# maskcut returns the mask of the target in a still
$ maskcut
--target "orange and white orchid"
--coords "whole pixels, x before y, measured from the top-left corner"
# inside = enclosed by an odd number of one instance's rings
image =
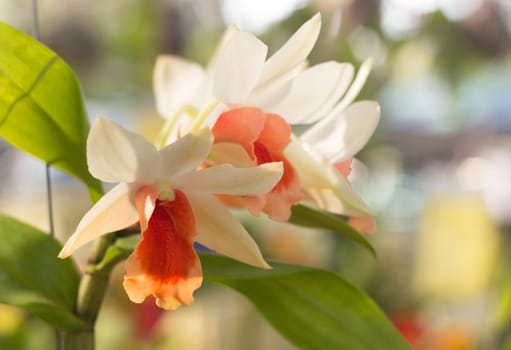
[[[210,163],[231,163],[239,164],[240,160],[249,158],[243,165],[252,166],[279,161],[283,162],[284,170],[282,178],[271,191],[262,196],[246,196],[234,198],[230,197],[227,203],[236,206],[246,207],[252,214],[257,215],[264,211],[271,219],[278,221],[287,221],[291,214],[291,207],[302,199],[302,195],[299,178],[291,163],[285,158],[284,151],[291,139],[291,128],[281,117],[275,114],[268,114],[257,108],[251,107],[243,107],[229,110],[221,114],[212,129],[215,139]],[[242,148],[246,155],[241,152],[234,153],[237,146]],[[223,159],[214,159],[220,155]]]
[[[199,169],[208,156],[213,142],[213,135],[206,129],[189,134],[159,151],[142,136],[128,131],[113,122],[98,118],[92,126],[87,142],[87,156],[90,173],[97,178],[106,182],[120,182],[101,198],[84,216],[74,233],[60,252],[59,257],[64,258],[70,255],[77,249],[101,235],[128,227],[140,221],[142,239],[127,261],[124,287],[130,299],[138,304],[151,294],[161,308],[174,309],[181,305],[189,305],[193,300],[193,291],[201,285],[202,279],[201,265],[193,247],[193,242],[197,241],[215,251],[246,263],[263,268],[269,268],[256,244],[248,233],[214,195],[262,195],[272,189],[282,176],[283,167],[281,162],[272,162],[249,168],[236,168],[228,164]]]
[[[253,106],[272,113],[272,108],[290,92],[292,79],[306,67],[306,60],[318,37],[321,24],[321,17],[318,13],[300,27],[281,48],[266,60],[268,47],[251,33],[241,31],[235,26],[231,26],[225,33],[208,67],[204,69],[197,64],[174,56],[166,55],[159,56],[156,63],[153,76],[156,103],[159,114],[168,120],[167,133],[163,133],[165,139],[175,140],[176,130],[181,130],[176,125],[185,124],[181,134],[198,129],[205,125],[213,126],[220,113],[228,109],[244,106]],[[181,118],[185,113],[192,118]]]
[[[286,157],[293,165],[299,175],[303,192],[306,198],[322,209],[338,214],[350,216],[350,223],[360,231],[369,232],[373,230],[374,226],[370,210],[354,190],[348,180],[351,169],[352,157],[363,148],[373,133],[378,123],[380,114],[379,105],[373,101],[360,101],[351,105],[345,110],[335,111],[326,118],[320,121],[307,130],[299,137],[295,137],[285,151]]]
[[[274,115],[290,124],[308,124],[313,125],[299,137],[294,137],[279,159],[285,162],[284,175],[280,183],[287,179],[293,178],[293,195],[282,198],[269,194],[265,196],[267,203],[258,205],[272,218],[285,221],[289,216],[291,205],[296,204],[304,196],[321,208],[340,214],[354,216],[353,223],[365,223],[364,231],[368,230],[369,209],[355,192],[347,179],[350,170],[351,158],[365,145],[377,126],[379,118],[379,106],[373,101],[363,101],[352,104],[365,82],[372,66],[372,59],[364,61],[356,76],[352,64],[329,61],[306,69],[306,59],[319,35],[321,19],[318,14],[301,26],[293,36],[274,54],[266,60],[267,46],[252,34],[240,31],[234,27],[229,28],[203,78],[208,84],[189,84],[190,89],[203,89],[195,96],[210,96],[213,102],[207,105],[192,119],[187,119],[188,125],[180,133],[207,125],[213,128],[215,135],[223,133],[223,140],[215,140],[212,154],[217,163],[226,162],[243,166],[253,166],[233,143],[237,142],[248,153],[251,160],[256,158],[246,146],[247,140],[240,139],[248,133],[236,132],[245,125],[246,121],[235,121],[232,115],[247,116],[239,111],[258,110],[267,115]],[[165,99],[173,100],[179,93],[173,94],[171,89],[178,89],[177,82],[188,75],[191,81],[199,81],[185,71],[197,71],[197,67],[188,62],[187,69],[179,69],[177,62],[173,63],[171,59],[159,58],[155,70],[155,90],[160,113],[169,115],[170,108],[164,108]],[[244,202],[253,213],[259,213],[248,203],[245,197]],[[172,67],[180,72],[173,75],[161,73],[172,71]],[[301,195],[294,184],[299,179],[301,186]],[[230,125],[221,121],[230,115]],[[269,201],[273,201],[280,204],[272,206]],[[261,113],[249,113],[255,117]],[[226,132],[230,134],[230,138],[225,137]]]

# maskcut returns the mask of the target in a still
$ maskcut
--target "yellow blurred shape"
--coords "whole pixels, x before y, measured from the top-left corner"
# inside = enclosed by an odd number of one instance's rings
[[[477,196],[467,195],[445,196],[432,198],[424,209],[419,228],[417,243],[416,263],[414,277],[414,287],[419,297],[451,299],[455,298],[471,298],[482,294],[489,284],[496,266],[500,236],[497,227],[490,217],[481,201]]]
[[[24,312],[21,310],[15,307],[0,304],[0,335],[7,335],[12,333],[21,327],[24,320]]]

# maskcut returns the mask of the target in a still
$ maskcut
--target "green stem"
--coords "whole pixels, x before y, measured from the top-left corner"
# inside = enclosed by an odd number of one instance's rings
[[[108,248],[113,245],[116,239],[116,234],[112,233],[102,237],[95,242],[88,264],[80,282],[75,314],[89,324],[90,328],[79,332],[63,332],[61,339],[61,346],[62,350],[93,350],[95,347],[94,340],[95,336],[94,331],[94,326],[98,316],[100,308],[108,286],[109,276],[113,266],[107,268],[101,269],[96,268],[101,262]]]

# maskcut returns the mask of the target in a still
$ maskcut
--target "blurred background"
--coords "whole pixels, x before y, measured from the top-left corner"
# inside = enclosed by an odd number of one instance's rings
[[[100,114],[152,137],[163,122],[156,114],[152,86],[152,70],[157,54],[173,53],[206,64],[225,26],[235,22],[244,30],[254,32],[274,51],[306,20],[319,11],[324,19],[321,34],[309,60],[312,64],[328,60],[351,62],[357,67],[370,55],[375,58],[375,66],[359,99],[379,100],[382,108],[381,124],[368,146],[360,153],[351,179],[377,216],[377,230],[369,238],[378,252],[376,258],[331,233],[303,229],[287,225],[245,221],[269,258],[334,269],[372,296],[416,350],[511,349],[511,251],[509,247],[511,219],[511,0],[194,0],[104,0],[97,2],[82,0],[39,0],[39,22],[42,41],[64,58],[79,75],[91,119]],[[174,312],[160,312],[149,303],[131,305],[121,287],[122,265],[111,278],[112,286],[98,322],[98,349],[295,349],[269,326],[248,302],[233,292],[208,284],[197,292],[194,305]],[[15,150],[0,139],[0,211],[48,230],[44,164]],[[0,305],[0,349],[39,349],[52,347],[54,333],[42,323],[21,311]],[[90,205],[85,188],[75,181],[53,169],[56,233],[64,241]],[[32,0],[1,0],[0,20],[33,35]],[[82,266],[88,249],[82,249],[76,258]]]

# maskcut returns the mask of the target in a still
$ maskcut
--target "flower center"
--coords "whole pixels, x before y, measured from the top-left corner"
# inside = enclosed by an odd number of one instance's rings
[[[254,154],[257,160],[257,164],[259,165],[261,164],[273,162],[273,159],[269,151],[265,145],[258,141],[254,141]]]
[[[170,184],[168,180],[159,180],[155,183],[154,187],[156,188],[158,200],[163,201],[170,201],[174,200],[175,196],[175,193]]]

